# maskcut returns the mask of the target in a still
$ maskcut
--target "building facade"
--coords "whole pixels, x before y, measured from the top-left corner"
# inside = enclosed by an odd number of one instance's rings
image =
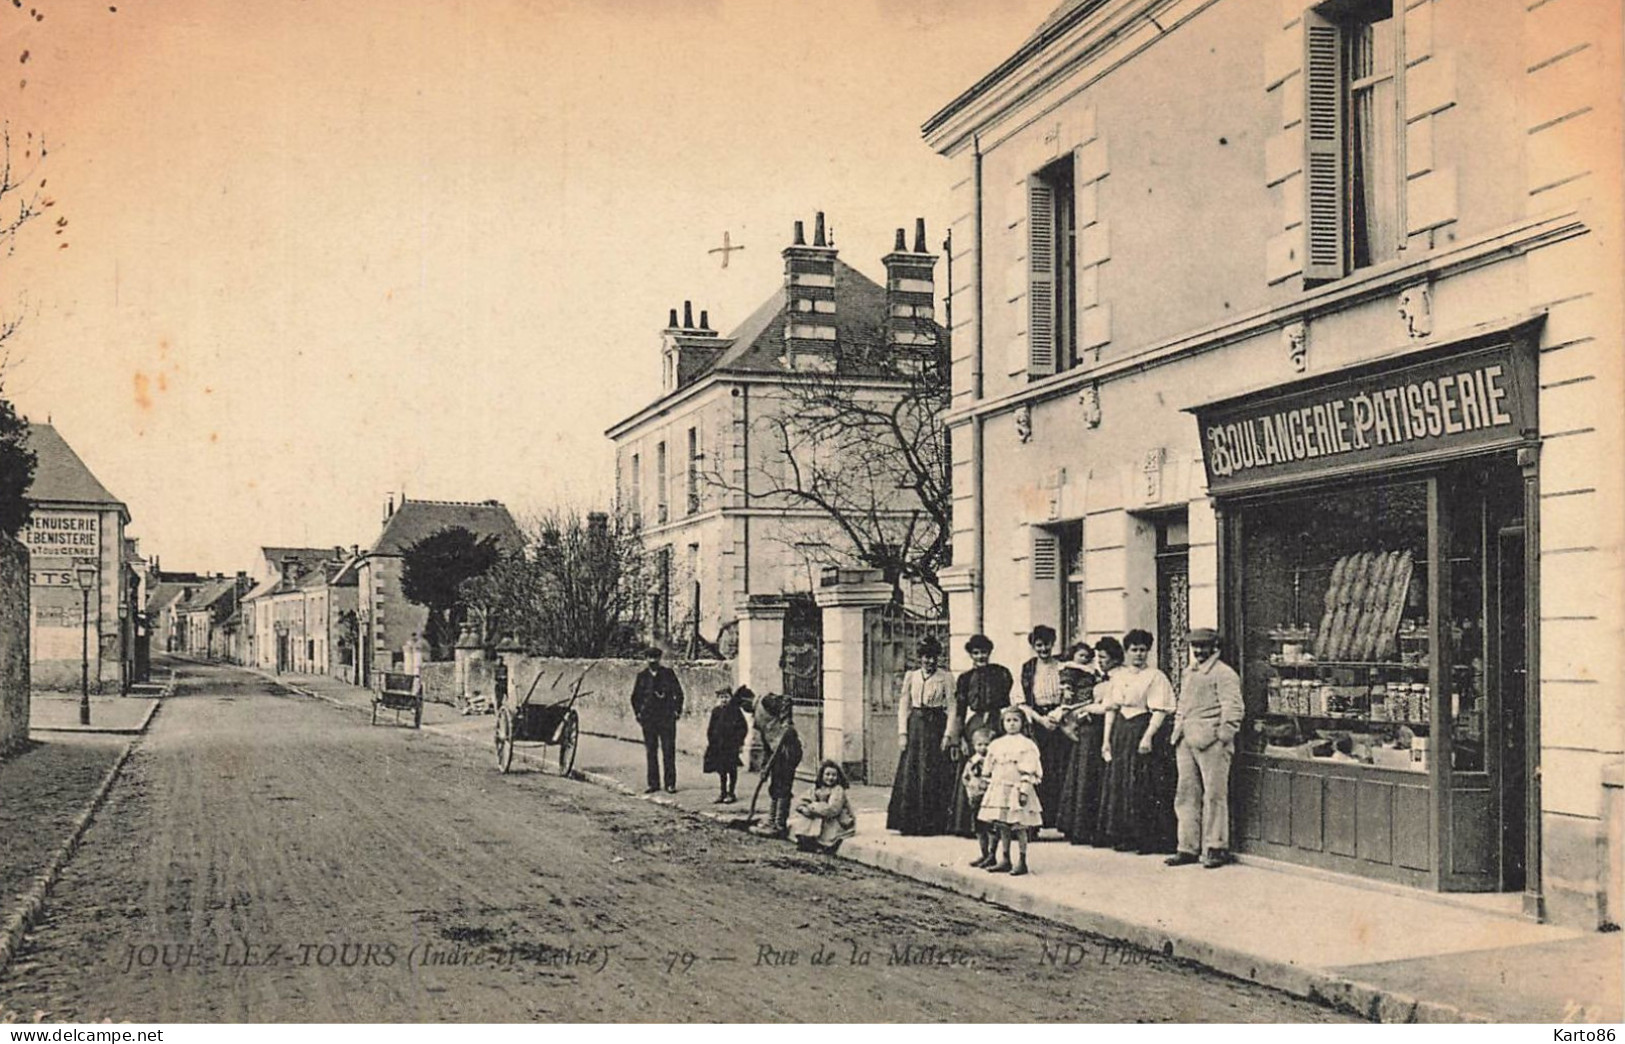
[[[959,246],[952,412],[955,565],[949,580],[954,649],[976,631],[1015,651],[1032,625],[1055,624],[1067,639],[1152,629],[1165,667],[1178,675],[1189,625],[1218,626],[1243,681],[1248,713],[1232,783],[1236,847],[1247,853],[1434,890],[1505,892],[1530,915],[1594,926],[1607,921],[1603,785],[1625,751],[1625,540],[1625,384],[1621,375],[1620,8],[1603,4],[1349,0],[1093,0],[1063,4],[1021,49],[928,121],[924,136],[952,164]]]
[[[727,635],[750,596],[809,595],[825,566],[859,564],[861,552],[853,537],[806,493],[819,492],[877,538],[893,528],[900,534],[922,515],[919,494],[876,470],[877,488],[868,488],[855,476],[840,477],[839,443],[853,430],[812,432],[796,422],[837,396],[885,405],[912,391],[907,375],[938,364],[946,333],[935,321],[935,255],[926,249],[923,223],[917,223],[912,251],[899,228],[893,251],[881,259],[888,281],[883,287],[840,259],[818,213],[810,243],[798,221],[792,243],[784,249],[785,283],[725,338],[711,328],[708,312],[672,309],[661,343],[662,393],[654,402],[606,430],[615,445],[617,509],[640,526],[655,567],[650,623],[656,637],[682,647],[690,643],[728,648]]]
[[[128,508],[105,488],[52,425],[29,424],[28,445],[39,461],[27,497],[31,506],[31,520],[20,536],[30,555],[30,652],[32,684],[35,688],[77,690],[85,674],[92,691],[122,691],[132,679],[134,652],[133,574],[124,563],[125,529],[130,520]]]
[[[428,609],[405,598],[401,585],[406,553],[422,539],[452,528],[463,528],[478,538],[493,537],[505,552],[522,548],[521,533],[507,509],[499,501],[463,502],[403,499],[398,507],[390,500],[378,539],[354,563],[356,614],[360,645],[358,668],[363,679],[375,682],[378,672],[399,670],[404,661],[403,648],[410,639],[424,639],[428,617]]]

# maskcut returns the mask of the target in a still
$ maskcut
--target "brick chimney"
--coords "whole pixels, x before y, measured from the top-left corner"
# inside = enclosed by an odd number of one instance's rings
[[[694,318],[692,301],[683,301],[681,321],[676,308],[670,309],[668,325],[662,334],[663,391],[669,393],[690,384],[712,366],[730,343],[719,339],[717,332],[709,327],[708,311],[700,310],[698,323]]]
[[[806,243],[803,222],[795,221],[793,243],[782,252],[785,264],[785,286],[787,313],[784,335],[786,364],[790,369],[830,371],[835,368],[839,348],[835,288],[837,251],[827,240],[824,213],[816,213],[812,245]]]
[[[897,228],[893,251],[882,258],[887,273],[886,290],[886,344],[895,355],[919,355],[936,344],[934,269],[938,256],[927,252],[924,218],[916,218],[913,249],[907,250],[904,228]]]

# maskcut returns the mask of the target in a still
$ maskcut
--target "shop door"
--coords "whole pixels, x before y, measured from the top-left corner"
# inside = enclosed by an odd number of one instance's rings
[[[1517,891],[1525,888],[1528,827],[1528,777],[1526,756],[1527,651],[1525,567],[1525,533],[1522,526],[1509,526],[1499,531],[1497,548],[1499,611],[1499,629],[1501,816],[1501,891]]]
[[[1442,574],[1438,717],[1441,728],[1435,729],[1445,784],[1442,794],[1443,828],[1439,886],[1445,891],[1493,891],[1522,889],[1523,801],[1511,796],[1524,788],[1522,727],[1527,622],[1523,578],[1523,540],[1510,515],[1522,501],[1516,469],[1486,465],[1465,468],[1441,481],[1440,553],[1448,568]]]

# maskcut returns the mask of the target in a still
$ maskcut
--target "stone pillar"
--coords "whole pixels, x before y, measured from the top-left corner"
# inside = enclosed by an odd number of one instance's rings
[[[776,596],[752,595],[738,611],[738,649],[735,661],[735,686],[745,685],[758,695],[781,691],[783,687],[781,661],[785,617],[787,609],[786,599]]]
[[[865,610],[886,605],[892,598],[892,586],[882,580],[879,570],[839,570],[827,570],[814,597],[822,613],[822,644],[823,751],[826,758],[838,761],[851,779],[866,779],[864,730],[866,721],[865,667]]]
[[[969,669],[972,665],[964,648],[966,641],[977,632],[977,601],[980,596],[977,571],[973,566],[953,566],[940,572],[939,577],[941,588],[947,597],[950,629],[947,653],[949,669],[957,674]]]
[[[477,628],[470,624],[465,624],[461,630],[454,651],[454,677],[453,690],[457,695],[461,708],[465,710],[472,707],[483,707],[488,698],[478,691],[477,678],[480,666],[487,659],[487,653],[480,641]]]

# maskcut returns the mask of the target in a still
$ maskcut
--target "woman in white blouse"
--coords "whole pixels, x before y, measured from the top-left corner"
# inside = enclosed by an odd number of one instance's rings
[[[1148,662],[1154,636],[1142,629],[1133,629],[1122,640],[1128,662],[1113,674],[1103,699],[1106,708],[1102,757],[1108,762],[1101,804],[1099,839],[1119,851],[1135,851],[1147,854],[1172,850],[1172,776],[1161,764],[1168,760],[1164,727],[1176,710],[1174,689],[1166,675]]]
[[[939,835],[946,832],[957,776],[946,732],[954,688],[954,675],[941,667],[942,647],[935,638],[925,637],[917,644],[918,667],[905,674],[898,701],[898,735],[902,750],[888,808],[887,828],[909,835]]]

